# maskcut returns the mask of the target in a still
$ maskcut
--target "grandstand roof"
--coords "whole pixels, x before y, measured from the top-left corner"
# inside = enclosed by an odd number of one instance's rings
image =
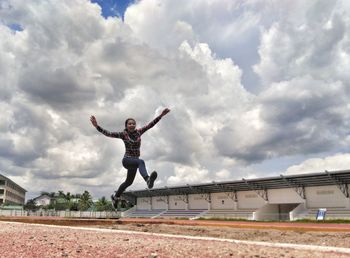
[[[233,181],[219,182],[215,182],[203,184],[199,184],[168,187],[167,186],[160,188],[130,191],[125,192],[123,196],[132,198],[139,197],[165,196],[170,195],[198,194],[238,191],[263,190],[272,189],[303,187],[321,186],[341,184],[350,184],[350,170],[341,170],[343,171],[323,172],[293,175],[282,175],[274,177],[251,179],[245,179]]]

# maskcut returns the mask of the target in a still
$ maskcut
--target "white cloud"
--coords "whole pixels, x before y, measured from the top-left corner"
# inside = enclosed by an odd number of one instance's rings
[[[344,78],[344,73],[338,67],[339,61],[343,62],[349,60],[349,56],[343,53],[348,52],[344,46],[348,43],[349,34],[348,29],[350,24],[342,6],[343,1],[338,1],[338,7],[335,2],[325,1],[308,1],[303,8],[300,8],[294,12],[288,12],[285,17],[273,23],[271,27],[262,30],[261,43],[259,47],[260,62],[254,66],[254,69],[259,75],[266,87],[273,83],[288,80],[295,77],[300,77],[308,75],[326,81],[330,78],[337,79],[340,77]],[[300,5],[301,2],[296,1]]]
[[[295,174],[312,173],[326,171],[347,170],[349,169],[350,159],[350,154],[346,153],[337,153],[337,154],[323,158],[314,158],[306,160],[300,164],[291,166],[286,170],[286,174]]]
[[[0,126],[0,169],[7,175],[16,177],[30,191],[73,189],[77,191],[90,190],[95,194],[108,196],[125,178],[125,171],[120,162],[125,148],[119,139],[107,138],[97,132],[88,121],[93,113],[101,126],[111,131],[122,131],[126,117],[134,117],[140,127],[152,119],[166,106],[173,110],[143,137],[141,153],[149,168],[159,170],[160,174],[156,186],[167,184],[198,183],[220,179],[225,180],[254,177],[264,174],[253,169],[254,164],[271,159],[307,155],[316,156],[320,153],[335,153],[349,150],[349,107],[350,21],[346,1],[235,1],[169,1],[143,0],[131,5],[126,11],[124,24],[119,18],[102,18],[98,5],[83,0],[67,1],[23,2],[18,0],[1,1],[0,14],[0,76],[1,84],[0,107],[3,111]],[[144,188],[145,184],[138,175],[132,188]],[[18,23],[24,31],[13,31],[7,25]]]
[[[224,180],[230,178],[230,172],[226,169],[222,169],[224,170],[221,170],[215,173],[215,177],[219,180]]]
[[[174,175],[169,177],[167,181],[168,185],[179,185],[192,184],[196,184],[199,182],[203,183],[204,182],[208,182],[209,180],[208,176],[209,172],[209,171],[204,168],[202,168],[198,166],[176,166],[175,168]]]

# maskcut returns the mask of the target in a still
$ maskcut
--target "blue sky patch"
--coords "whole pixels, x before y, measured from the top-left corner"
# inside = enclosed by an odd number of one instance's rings
[[[14,24],[16,23],[12,24],[9,24],[7,25],[11,30],[16,31],[23,31],[23,29],[21,25],[19,24]]]
[[[119,17],[123,19],[124,19],[124,14],[127,7],[135,1],[133,0],[91,0],[92,3],[96,3],[101,6],[102,10],[102,13],[103,17],[107,18],[110,17]]]

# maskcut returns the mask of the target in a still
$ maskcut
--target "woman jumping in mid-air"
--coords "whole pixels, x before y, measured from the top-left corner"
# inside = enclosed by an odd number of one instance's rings
[[[113,205],[116,209],[121,200],[120,197],[127,187],[129,187],[133,182],[138,168],[140,173],[146,182],[149,189],[153,188],[154,181],[157,177],[157,172],[153,171],[149,177],[146,169],[144,160],[140,159],[141,135],[158,123],[162,117],[166,115],[171,109],[165,108],[160,115],[148,124],[142,128],[136,129],[136,121],[132,118],[128,118],[125,122],[125,127],[124,131],[120,132],[110,132],[106,130],[99,126],[95,117],[91,115],[90,120],[93,126],[100,132],[106,136],[114,138],[118,138],[122,139],[125,145],[125,153],[124,157],[122,161],[123,166],[127,169],[127,177],[125,181],[120,185],[118,190],[111,196]]]

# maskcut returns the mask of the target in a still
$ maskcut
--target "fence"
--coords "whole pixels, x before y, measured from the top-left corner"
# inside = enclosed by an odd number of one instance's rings
[[[110,218],[116,218],[121,217],[114,211],[58,211],[48,210],[36,211],[14,210],[1,210],[0,208],[0,216],[41,216],[58,217],[79,218],[99,218],[103,219]]]

